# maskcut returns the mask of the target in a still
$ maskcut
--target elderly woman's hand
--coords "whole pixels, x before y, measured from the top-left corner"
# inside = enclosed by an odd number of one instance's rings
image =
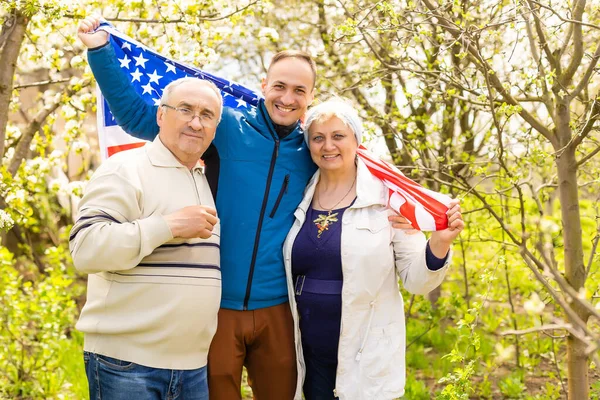
[[[452,243],[464,228],[464,223],[461,212],[460,204],[458,199],[453,199],[450,203],[447,213],[448,219],[448,228],[444,230],[432,232],[432,234],[429,242],[431,250],[436,257],[441,258],[445,257]],[[414,229],[409,220],[401,215],[387,217],[392,224],[392,227],[396,229],[402,229],[409,233],[414,230]]]
[[[448,221],[448,229],[433,232],[429,241],[431,251],[436,257],[441,258],[445,257],[452,243],[464,228],[465,224],[462,218],[461,209],[458,199],[453,199],[449,205],[449,210],[447,211]]]

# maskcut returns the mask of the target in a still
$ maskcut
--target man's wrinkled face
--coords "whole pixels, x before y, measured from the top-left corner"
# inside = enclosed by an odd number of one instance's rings
[[[275,124],[287,126],[294,124],[304,115],[314,96],[314,81],[313,72],[308,62],[300,58],[290,57],[278,61],[270,67],[266,79],[263,79],[262,86],[262,92],[265,98],[265,105],[272,120]]]
[[[160,138],[163,143],[183,165],[194,165],[208,147],[214,138],[218,122],[220,118],[220,101],[215,91],[200,81],[198,82],[186,82],[174,88],[168,98],[168,106],[160,106],[157,115],[157,122],[160,128]]]

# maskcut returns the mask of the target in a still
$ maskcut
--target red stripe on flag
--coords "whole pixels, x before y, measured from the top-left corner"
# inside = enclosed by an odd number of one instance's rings
[[[418,224],[416,217],[416,201],[433,219],[436,230],[442,230],[447,228],[448,222],[446,212],[448,209],[446,205],[437,199],[431,196],[422,186],[403,175],[400,171],[393,169],[389,164],[382,160],[376,158],[361,145],[357,152],[358,156],[364,161],[367,167],[373,175],[383,181],[390,190],[390,198],[392,193],[396,193],[405,200],[398,211],[413,224],[416,229],[422,229]]]
[[[411,222],[414,228],[418,230],[423,229],[419,225],[416,217],[415,206],[410,200],[406,199],[406,200],[400,207],[400,213]],[[389,196],[391,197],[396,191],[389,189]]]
[[[136,148],[144,146],[147,142],[139,142],[137,143],[133,143],[107,147],[107,151],[108,157],[110,157],[115,154],[119,152]]]

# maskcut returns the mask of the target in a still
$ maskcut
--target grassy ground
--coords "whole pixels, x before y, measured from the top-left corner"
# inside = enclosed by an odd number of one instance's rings
[[[562,385],[557,375],[556,366],[549,360],[543,360],[533,368],[516,369],[508,363],[494,366],[493,373],[473,377],[472,382],[476,392],[471,395],[469,399],[485,399],[489,400],[514,399],[559,400],[567,397],[560,394],[563,385],[566,390],[566,378],[562,375]],[[445,372],[451,368],[449,364],[437,354],[431,351],[415,346],[412,351],[407,352],[407,380],[405,400],[427,400],[435,398],[435,392],[439,393],[445,385],[439,383],[439,377],[443,376]],[[76,332],[72,340],[67,343],[61,361],[65,367],[64,381],[70,386],[69,390],[75,399],[88,400],[87,385],[82,356],[82,336]],[[597,395],[600,391],[600,371],[596,368],[590,371],[589,381],[594,389],[591,395],[591,399],[600,400]],[[247,374],[244,368],[241,392],[243,400],[252,400],[252,392],[247,382]]]

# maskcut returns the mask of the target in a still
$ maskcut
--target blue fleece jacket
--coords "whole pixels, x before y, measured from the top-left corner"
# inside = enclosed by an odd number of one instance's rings
[[[247,110],[225,108],[213,143],[218,153],[219,165],[216,204],[221,224],[222,307],[227,309],[248,310],[263,308],[285,303],[288,298],[282,251],[283,242],[294,221],[293,214],[303,195],[304,188],[316,169],[311,159],[299,124],[292,133],[281,139],[277,136],[273,124],[261,99],[258,107]],[[156,121],[156,106],[149,105],[135,92],[127,76],[121,70],[111,45],[88,51],[88,61],[103,94],[120,126],[130,134],[143,139],[151,140],[159,133]]]

